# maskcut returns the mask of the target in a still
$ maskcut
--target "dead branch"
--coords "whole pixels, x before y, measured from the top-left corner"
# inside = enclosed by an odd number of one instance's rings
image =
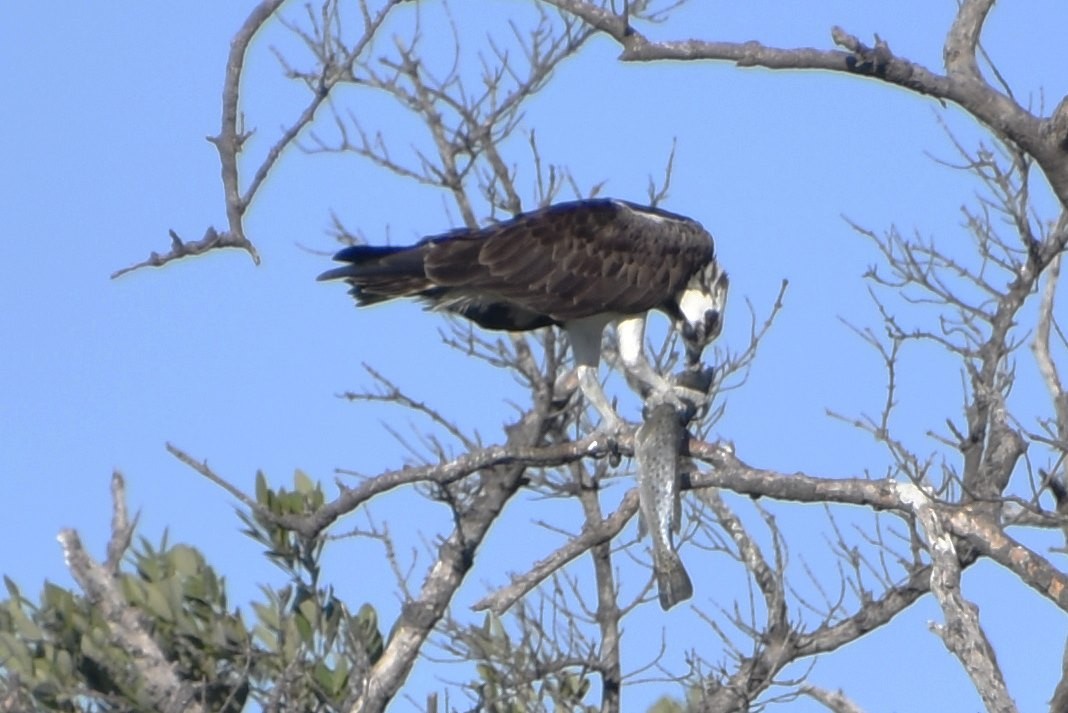
[[[126,602],[116,571],[93,560],[85,550],[76,530],[64,529],[58,536],[68,568],[88,600],[104,617],[111,643],[120,649],[130,653],[130,667],[126,670],[111,670],[117,681],[125,681],[138,696],[140,708],[171,713],[203,711],[194,687],[185,682],[142,624],[141,614]],[[113,529],[108,558],[115,554],[115,548],[130,537],[129,527],[124,527],[126,504],[117,500],[113,502],[113,526],[119,525],[119,529]],[[114,473],[112,481],[112,496],[119,498],[125,496],[121,475]]]
[[[933,628],[962,663],[989,711],[1009,713],[1018,710],[1009,695],[992,647],[979,622],[977,607],[966,600],[960,590],[961,580],[960,558],[953,540],[945,529],[936,507],[920,487],[909,485],[902,489],[903,499],[911,508],[924,534],[932,560],[931,589],[942,608],[945,618],[945,625],[933,625]]]
[[[617,42],[622,49],[620,60],[634,62],[698,60],[729,61],[740,67],[760,67],[776,70],[825,70],[870,78],[900,87],[917,94],[956,104],[1001,136],[1007,138],[1030,154],[1042,168],[1063,205],[1068,206],[1068,159],[1062,149],[1067,110],[1060,107],[1051,117],[1039,118],[987,83],[979,74],[976,50],[985,19],[995,0],[967,0],[959,4],[958,12],[947,34],[943,51],[947,73],[941,74],[893,53],[886,41],[877,37],[873,46],[868,46],[842,28],[831,28],[831,40],[843,50],[804,48],[776,48],[754,41],[740,43],[697,40],[651,41],[633,26],[626,15],[617,15],[587,0],[541,0],[577,17]]]

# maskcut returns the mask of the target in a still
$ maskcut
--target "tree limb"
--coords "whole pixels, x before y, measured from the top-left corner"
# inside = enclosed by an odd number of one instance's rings
[[[365,691],[350,709],[354,713],[379,713],[384,710],[402,686],[415,662],[427,637],[441,618],[474,561],[475,556],[491,526],[497,519],[506,504],[521,486],[527,466],[522,463],[488,470],[481,487],[470,506],[457,513],[458,521],[454,530],[438,547],[438,558],[425,578],[417,599],[405,602],[385,649],[367,677]],[[531,448],[543,438],[549,403],[542,401],[518,424],[512,427],[507,442],[514,447]]]
[[[964,598],[960,589],[960,562],[953,540],[943,526],[943,521],[933,503],[920,488],[907,483],[900,488],[904,503],[910,507],[927,540],[927,549],[932,558],[931,589],[942,608],[945,616],[945,625],[931,625],[947,646],[960,660],[989,711],[1001,713],[1014,713],[1017,709],[1009,694],[992,646],[979,624],[977,607]]]
[[[1002,136],[1019,145],[1033,156],[1043,169],[1063,205],[1068,206],[1068,158],[1063,149],[1064,137],[1060,121],[1054,125],[1054,118],[1039,119],[981,79],[976,68],[975,49],[984,19],[994,0],[969,0],[961,4],[944,46],[948,75],[941,75],[919,64],[894,55],[882,39],[870,48],[841,28],[832,28],[832,40],[847,51],[806,48],[775,48],[754,41],[742,43],[695,40],[651,41],[631,26],[623,16],[617,16],[586,0],[541,0],[580,18],[616,41],[622,48],[620,59],[624,61],[704,60],[732,62],[741,67],[761,67],[778,70],[823,70],[867,77],[898,86],[915,93],[956,104]]]
[[[111,670],[112,674],[119,680],[125,680],[139,698],[139,707],[164,713],[203,712],[204,708],[197,699],[196,690],[181,679],[150,634],[142,625],[140,614],[135,608],[127,604],[115,572],[93,560],[85,550],[77,532],[71,529],[63,529],[57,537],[63,549],[66,564],[72,576],[84,592],[88,602],[100,612],[107,623],[108,636],[113,644],[129,654],[131,670]],[[125,526],[125,504],[116,500],[113,504],[114,511],[113,525],[118,524],[121,531],[113,530],[109,553],[109,558],[117,544],[129,538],[129,530]],[[113,477],[112,495],[116,497],[124,496],[121,476],[116,473]]]

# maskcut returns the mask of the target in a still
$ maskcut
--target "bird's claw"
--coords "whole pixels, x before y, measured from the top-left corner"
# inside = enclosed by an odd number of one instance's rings
[[[697,366],[688,368],[672,376],[671,381],[671,403],[675,406],[683,422],[687,423],[707,409],[710,399],[710,391],[714,383],[715,371],[714,367],[703,367]]]
[[[654,409],[657,405],[666,403],[674,408],[682,422],[689,422],[707,402],[708,398],[706,394],[685,386],[673,385],[672,387],[656,393],[645,402],[646,415]]]
[[[605,449],[609,463],[613,468],[618,466],[621,461],[621,454],[619,446],[620,437],[626,429],[626,424],[619,417],[612,419],[605,419],[593,434],[593,447],[601,446]]]

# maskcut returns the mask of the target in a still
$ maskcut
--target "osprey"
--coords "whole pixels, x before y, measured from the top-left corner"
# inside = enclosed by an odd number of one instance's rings
[[[580,388],[612,432],[624,425],[604,395],[597,374],[604,326],[616,321],[619,354],[626,370],[639,381],[644,392],[679,405],[674,389],[646,360],[643,348],[646,314],[656,308],[667,314],[685,344],[689,364],[696,365],[705,346],[720,333],[729,280],[715,260],[713,238],[698,222],[676,214],[615,199],[592,199],[557,204],[475,230],[465,228],[430,237],[407,247],[356,245],[340,250],[333,259],[347,264],[321,274],[319,280],[344,279],[360,307],[400,297],[418,297],[432,308],[460,315],[487,329],[523,331],[554,325],[566,331],[576,360]]]

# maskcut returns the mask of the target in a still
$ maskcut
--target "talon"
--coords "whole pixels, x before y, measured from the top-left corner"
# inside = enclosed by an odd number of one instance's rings
[[[674,386],[663,391],[646,401],[643,411],[643,418],[647,418],[652,408],[659,404],[665,404],[673,408],[682,424],[687,424],[707,405],[708,399],[707,395],[690,388],[679,386]]]
[[[675,374],[670,381],[678,388],[689,390],[702,395],[707,396],[715,377],[715,368],[710,366],[704,367],[699,366],[687,368]]]
[[[621,461],[621,455],[619,447],[619,436],[625,430],[626,424],[617,417],[613,419],[607,419],[597,428],[595,444],[603,442],[607,455],[609,463],[613,468],[618,466]]]

